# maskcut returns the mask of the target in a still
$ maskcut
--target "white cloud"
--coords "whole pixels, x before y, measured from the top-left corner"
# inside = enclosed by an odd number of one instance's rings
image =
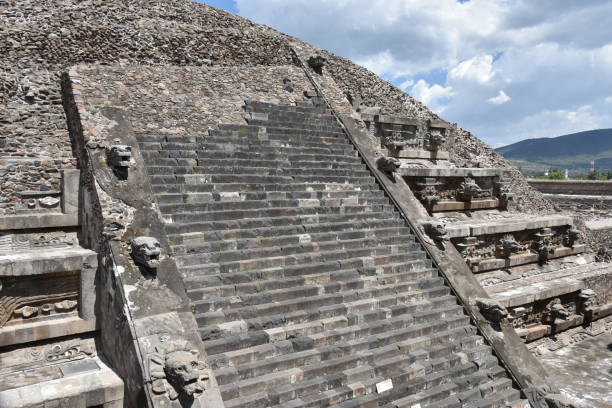
[[[458,64],[451,69],[448,74],[450,80],[461,81],[472,81],[482,83],[487,83],[494,77],[493,66],[493,55],[485,55],[483,56],[478,56]]]
[[[423,103],[439,114],[444,111],[445,107],[443,102],[454,95],[452,87],[443,87],[437,84],[430,86],[425,80],[420,80],[411,88],[411,93],[415,98]]]
[[[400,83],[398,87],[404,91],[405,91],[414,84],[414,81],[410,79]],[[611,100],[612,102],[612,97]]]
[[[597,127],[612,127],[611,103],[612,73],[612,2],[595,1],[541,0],[536,2],[528,0],[472,0],[463,3],[451,0],[235,0],[240,14],[358,62],[380,75],[394,80],[397,86],[419,99],[435,111],[444,113],[444,119],[455,122],[493,145],[512,143],[522,138],[559,135]]]
[[[502,90],[500,90],[497,96],[488,99],[489,102],[500,105],[504,104],[510,101],[512,99]]]

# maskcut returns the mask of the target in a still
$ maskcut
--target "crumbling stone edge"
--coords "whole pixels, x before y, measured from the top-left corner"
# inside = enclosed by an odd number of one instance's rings
[[[208,408],[224,407],[215,378],[206,363],[206,355],[182,280],[170,251],[163,220],[155,202],[139,149],[127,113],[123,109],[101,105],[99,101],[89,100],[81,84],[78,65],[62,75],[62,94],[73,150],[79,159],[81,192],[79,216],[83,225],[81,240],[84,246],[97,252],[99,258],[98,289],[101,301],[96,305],[102,347],[112,366],[125,381],[125,401],[127,407],[179,407],[187,398]],[[171,373],[172,355],[191,353],[198,362],[201,373],[201,386],[199,390],[183,390],[174,382]],[[106,147],[117,144],[131,147],[132,156],[126,177],[117,177],[116,171],[107,164]],[[156,262],[142,266],[142,257],[132,257],[132,241],[140,237],[155,237],[160,244]]]
[[[423,246],[428,256],[443,278],[485,340],[491,347],[510,377],[533,408],[571,407],[562,398],[544,368],[526,347],[512,326],[490,322],[481,314],[476,299],[489,299],[488,295],[476,279],[455,247],[449,242],[435,242],[428,238],[422,228],[417,226],[428,219],[417,199],[401,176],[396,173],[390,174],[377,166],[377,161],[382,157],[365,131],[365,126],[349,115],[337,112],[327,99],[324,89],[310,72],[298,52],[293,48],[294,56],[312,83],[319,97],[343,127],[347,136],[378,183],[410,227],[416,238]],[[333,78],[325,78],[329,82],[333,82]]]

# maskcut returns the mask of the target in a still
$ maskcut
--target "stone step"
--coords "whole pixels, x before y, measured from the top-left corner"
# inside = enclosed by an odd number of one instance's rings
[[[220,385],[226,384],[266,374],[283,369],[293,368],[297,365],[307,365],[319,363],[331,358],[336,358],[352,354],[366,352],[371,349],[372,344],[378,347],[388,346],[394,343],[374,342],[370,339],[361,337],[345,341],[337,345],[332,344],[313,348],[306,344],[306,348],[300,348],[299,338],[293,342],[291,349],[287,349],[287,352],[273,356],[267,356],[265,359],[243,364],[230,366],[214,370],[215,376]],[[431,359],[441,358],[449,354],[454,350],[467,345],[465,330],[461,328],[438,333],[428,337],[430,346],[421,350],[427,350],[427,357]],[[408,321],[395,329],[391,327],[388,329],[397,332],[402,332],[402,337],[415,336],[415,331],[409,331],[405,324],[412,324]],[[380,331],[363,329],[361,333],[372,333],[375,337]],[[481,340],[478,336],[472,336],[471,341],[474,346]],[[440,347],[440,342],[445,342],[444,347]],[[403,355],[412,355],[410,352]],[[419,355],[418,350],[414,355]]]
[[[274,199],[262,200],[238,200],[218,201],[191,203],[165,204],[160,204],[159,207],[162,213],[168,215],[188,213],[251,210],[281,208],[292,208],[310,207],[319,208],[323,207],[332,208],[340,208],[362,206],[370,206],[389,205],[389,200],[385,197],[381,198],[362,198],[344,201],[345,205],[341,205],[343,201],[335,199],[313,199],[279,200]]]
[[[380,333],[392,327],[400,327],[397,322],[402,323],[402,319],[407,322],[402,327],[413,323],[413,317],[408,314],[401,315],[406,310],[417,309],[419,305],[398,305],[394,308],[377,308],[351,315],[350,320],[345,316],[340,316],[315,320],[305,323],[292,324],[281,328],[268,327],[266,333],[271,342],[209,356],[209,360],[215,369],[251,363],[264,359],[290,353],[296,350],[305,350],[309,348],[332,345],[336,341],[355,340],[360,333]],[[455,330],[455,326],[466,321],[460,314],[454,317],[448,315],[445,320],[433,319],[428,322],[412,326],[415,332],[415,336],[422,336],[428,333],[436,333],[440,335],[445,330]],[[436,299],[434,304],[443,308],[444,302],[453,305],[449,296],[444,299]],[[421,302],[422,307],[432,307],[432,302]],[[398,310],[397,314],[393,314],[393,310]],[[441,313],[448,313],[445,308]],[[212,342],[218,346],[220,342]],[[439,315],[429,314],[434,317]]]
[[[166,134],[137,134],[136,138],[139,143],[151,142],[162,143],[200,143],[204,141],[229,142],[236,142],[243,143],[251,140],[255,141],[276,140],[282,141],[326,143],[347,143],[346,135],[342,131],[338,132],[322,132],[309,130],[297,131],[293,129],[272,126],[263,128],[259,126],[239,125],[220,125],[220,129],[212,129],[205,133],[190,136]]]
[[[181,258],[178,263],[184,278],[188,280],[191,276],[235,273],[239,272],[244,273],[257,271],[261,274],[266,274],[265,271],[275,268],[286,268],[295,266],[328,262],[332,261],[340,264],[341,261],[348,261],[352,259],[366,258],[370,259],[375,256],[386,255],[404,255],[413,260],[426,257],[419,244],[413,243],[406,244],[392,244],[379,247],[362,247],[328,251],[299,253],[293,254],[219,262],[205,262],[206,258],[197,256]]]
[[[238,124],[221,124],[218,129],[214,129],[208,132],[213,135],[225,136],[242,135],[249,137],[255,137],[262,136],[266,134],[270,134],[290,136],[298,136],[303,135],[313,137],[331,137],[344,138],[346,135],[342,128],[331,127],[323,128],[310,128],[298,126],[293,127],[289,127],[282,123],[268,123],[264,125],[246,124],[248,125]]]
[[[308,138],[298,134],[269,133],[253,135],[237,134],[233,131],[210,131],[213,133],[208,136],[202,136],[195,138],[191,141],[184,139],[180,142],[176,140],[164,141],[163,138],[158,139],[150,138],[139,142],[140,149],[149,151],[154,150],[207,150],[207,146],[211,145],[218,146],[248,146],[255,149],[264,148],[277,148],[282,147],[300,149],[322,148],[343,150],[347,148],[347,142],[342,135],[326,133],[313,133]]]
[[[415,241],[411,231],[408,227],[395,226],[390,228],[371,228],[359,230],[358,229],[345,231],[317,233],[313,234],[304,234],[282,235],[269,237],[257,236],[252,238],[234,239],[227,239],[212,241],[207,241],[193,237],[183,239],[184,244],[177,245],[174,239],[170,238],[174,255],[182,255],[217,251],[241,250],[302,244],[320,244],[332,241],[338,241],[358,239],[392,237],[401,236],[407,242]]]
[[[423,350],[415,355],[399,355],[389,346],[377,348],[367,352],[365,359],[352,368],[344,369],[339,374],[326,373],[322,376],[317,376],[311,379],[300,379],[300,381],[287,383],[278,387],[274,387],[272,392],[268,392],[269,404],[280,404],[273,407],[324,407],[334,404],[342,403],[360,395],[367,394],[359,400],[360,405],[346,405],[363,407],[364,400],[367,396],[378,397],[375,393],[377,383],[386,379],[390,379],[396,383],[410,382],[422,377],[425,373],[420,363],[430,357],[428,350]],[[447,355],[443,358],[437,359],[437,365],[449,367],[455,367],[458,360],[454,355]],[[226,390],[246,394],[247,388],[233,387],[227,386]],[[248,404],[248,394],[242,396],[244,403]],[[317,364],[308,371],[317,371]],[[387,358],[380,358],[379,349],[383,354]],[[469,367],[469,372],[474,369]],[[368,356],[374,354],[373,358]]]
[[[320,161],[310,161],[306,160],[290,161],[286,159],[278,160],[240,159],[230,158],[225,159],[219,158],[201,158],[197,159],[189,158],[179,158],[155,157],[147,160],[147,166],[184,166],[233,167],[239,169],[245,167],[268,168],[283,168],[306,169],[311,168],[348,170],[365,170],[365,165],[356,159],[352,162]]]
[[[392,284],[385,288],[371,288],[319,295],[281,301],[273,303],[264,303],[204,313],[196,314],[196,320],[200,328],[199,332],[203,340],[213,340],[226,335],[236,329],[233,324],[228,326],[219,325],[211,326],[207,317],[212,316],[218,319],[221,314],[227,322],[230,322],[288,314],[301,311],[310,307],[321,308],[330,308],[331,318],[338,315],[333,313],[343,313],[346,305],[339,307],[337,305],[348,304],[357,311],[361,308],[368,310],[377,305],[382,299],[388,302],[408,302],[411,296],[414,300],[445,296],[450,292],[447,287],[435,287],[430,289],[401,292],[393,296]],[[240,329],[245,328],[241,325]]]
[[[234,138],[238,138],[237,142],[242,144],[246,140],[289,140],[319,142],[329,141],[335,143],[342,142],[347,143],[346,135],[343,130],[330,127],[319,129],[295,127],[287,127],[284,123],[276,122],[270,122],[266,126],[252,125],[220,125],[218,129],[211,129],[205,137]]]
[[[370,176],[326,176],[310,175],[286,176],[238,174],[184,174],[182,175],[150,175],[149,179],[152,185],[163,184],[188,184],[192,185],[203,184],[221,184],[225,183],[238,184],[298,184],[297,188],[305,183],[320,184],[349,184],[358,186],[370,184],[374,184],[374,178]]]
[[[214,152],[214,151],[231,153],[238,152],[250,152],[255,150],[260,154],[274,154],[278,156],[285,157],[292,155],[336,155],[357,157],[357,152],[351,145],[345,145],[343,148],[331,146],[325,146],[311,147],[307,146],[301,147],[282,146],[280,142],[274,144],[259,142],[250,142],[244,145],[236,145],[219,142],[217,143],[204,140],[200,143],[169,143],[143,142],[139,143],[141,151],[157,151],[165,154],[160,157],[200,157],[197,153],[202,152]],[[190,154],[186,155],[179,152],[189,152],[196,153],[195,155]],[[173,156],[172,152],[177,152]]]
[[[376,277],[359,277],[352,280],[326,282],[296,286],[286,286],[276,289],[271,289],[264,291],[245,293],[240,293],[224,296],[210,296],[197,300],[193,299],[192,303],[196,313],[203,313],[221,310],[225,311],[250,306],[255,306],[270,303],[274,303],[320,295],[330,295],[336,293],[344,293],[359,290],[363,293],[370,290],[383,295],[393,292],[397,293],[409,291],[418,291],[442,286],[444,282],[441,277],[418,281],[397,282],[381,284]]]
[[[212,174],[225,175],[234,175],[238,176],[243,175],[278,176],[320,176],[351,177],[369,177],[370,172],[362,169],[357,170],[353,169],[344,170],[342,169],[317,168],[297,168],[277,166],[273,168],[265,167],[241,167],[239,168],[231,166],[148,166],[146,169],[149,176],[164,175],[200,175]]]
[[[336,152],[336,154],[304,153],[290,153],[272,152],[268,151],[264,152],[258,151],[212,151],[201,150],[197,151],[191,150],[162,150],[164,151],[153,150],[147,151],[142,149],[141,154],[147,163],[158,158],[168,158],[198,160],[218,159],[231,160],[274,160],[282,162],[288,161],[292,162],[305,161],[323,162],[327,163],[331,162],[346,163],[362,163],[361,159],[354,153],[344,154],[340,152]]]
[[[254,118],[260,117],[265,118],[269,121],[281,120],[282,121],[293,121],[300,122],[305,121],[309,122],[312,120],[324,120],[337,123],[336,117],[330,113],[295,112],[286,111],[271,109],[258,109],[254,108],[246,111]]]
[[[246,397],[257,392],[263,387],[274,390],[287,385],[297,385],[293,391],[299,396],[301,394],[308,395],[308,389],[298,389],[301,382],[320,377],[326,381],[328,390],[337,388],[346,385],[347,381],[351,381],[351,376],[340,377],[334,382],[328,382],[330,374],[334,377],[334,372],[346,374],[350,372],[354,375],[365,375],[354,369],[368,365],[378,369],[379,376],[398,375],[418,359],[414,356],[401,355],[393,345],[388,345],[365,350],[357,354],[353,353],[336,357],[339,353],[332,349],[330,353],[334,358],[330,360],[324,360],[316,364],[308,364],[250,378],[229,384],[221,385],[220,390],[224,398],[231,397]],[[436,363],[441,366],[456,366],[460,358],[451,355],[446,358],[437,359]],[[428,358],[428,352],[424,349],[420,358]],[[296,372],[298,381],[294,380]]]
[[[356,223],[369,222],[373,220],[393,220],[398,223],[401,222],[398,214],[387,212],[359,212],[361,213],[327,214],[316,214],[310,215],[274,217],[251,219],[238,219],[223,221],[194,222],[186,223],[175,222],[166,225],[166,229],[169,234],[188,233],[207,231],[220,231],[242,229],[262,229],[284,227],[290,225],[299,226],[304,229],[306,233],[311,232],[320,231],[321,225],[332,226],[337,223],[355,222]]]
[[[301,242],[307,242],[325,240],[326,234],[339,237],[350,237],[359,238],[363,231],[364,236],[375,235],[378,229],[386,230],[398,228],[406,228],[403,223],[394,218],[373,218],[359,221],[321,223],[317,224],[310,223],[302,224],[278,225],[274,227],[256,227],[252,229],[245,228],[214,230],[212,226],[205,232],[198,232],[179,234],[169,234],[169,241],[177,253],[186,252],[181,250],[181,246],[197,245],[207,243],[211,245],[219,245],[219,249],[225,246],[220,242],[226,242],[230,245],[236,245],[237,248],[246,247],[247,241],[234,243],[231,242],[245,240],[254,241],[263,246],[285,236],[291,243],[294,239],[288,237],[296,237]]]
[[[393,276],[402,273],[422,270],[431,267],[431,262],[423,252],[416,254],[388,254],[369,257],[358,257],[346,259],[295,265],[274,267],[250,271],[242,271],[223,273],[202,274],[197,267],[189,271],[181,270],[184,277],[185,286],[187,290],[235,284],[247,284],[256,281],[275,279],[288,279],[302,276],[307,277],[328,272],[334,272],[336,277],[345,276],[348,272],[356,270],[360,275],[369,276],[379,273]]]
[[[276,279],[260,280],[250,283],[244,283],[228,285],[209,286],[209,285],[195,287],[187,290],[188,297],[194,301],[207,299],[211,297],[224,297],[237,296],[294,287],[302,285],[323,284],[332,283],[338,285],[352,284],[352,281],[362,278],[367,282],[375,281],[381,284],[404,283],[436,278],[438,277],[437,270],[433,268],[426,268],[396,273],[391,275],[376,276],[376,268],[367,268],[367,270],[346,270],[311,274],[311,275],[291,277],[284,279]]]
[[[260,192],[256,191],[250,192],[237,192],[234,194],[229,194],[213,193],[209,194],[189,193],[156,193],[156,200],[160,205],[169,204],[192,203],[199,203],[215,201],[246,201],[269,200],[294,200],[313,199],[324,200],[332,205],[337,204],[346,204],[359,199],[378,199],[387,197],[383,191],[377,190],[355,190],[353,191],[282,191]]]
[[[210,199],[223,199],[227,200],[240,198],[239,194],[254,193],[271,193],[301,191],[309,191],[315,194],[323,194],[327,192],[348,192],[371,191],[380,191],[379,185],[373,184],[363,184],[329,183],[325,184],[319,183],[264,184],[260,183],[244,183],[188,184],[179,184],[175,179],[168,179],[172,184],[159,183],[161,184],[152,184],[152,189],[155,194],[173,193],[211,193]],[[222,193],[235,193],[233,194],[220,194]]]
[[[368,213],[379,213],[392,212],[393,206],[389,204],[366,204],[362,205],[349,205],[341,207],[319,206],[310,206],[294,207],[296,206],[247,209],[233,209],[210,211],[195,211],[178,212],[170,214],[166,213],[163,218],[168,223],[184,223],[209,221],[254,220],[265,218],[300,217],[334,215],[348,215]],[[201,206],[206,206],[206,204],[194,204],[193,207]],[[178,206],[188,206],[188,204]]]
[[[332,112],[328,109],[323,107],[307,106],[283,105],[274,104],[265,102],[253,101],[247,101],[245,106],[245,110],[247,111],[266,112],[270,111],[285,112],[296,112],[318,114],[328,114]]]
[[[463,314],[463,308],[456,305],[456,301],[452,296],[444,294],[443,288],[423,291],[406,293],[402,296],[387,296],[379,298],[369,298],[338,304],[332,304],[313,310],[297,310],[265,316],[248,316],[244,319],[232,320],[231,316],[242,317],[233,312],[222,320],[228,323],[216,324],[213,330],[200,320],[201,335],[207,346],[207,351],[212,354],[219,354],[268,343],[273,339],[278,342],[298,335],[312,337],[308,340],[320,346],[344,339],[350,339],[358,332],[352,326],[395,316],[410,313],[415,324],[423,324],[433,321],[441,322],[447,318],[453,321],[459,319],[464,325],[469,322]],[[321,328],[325,329],[327,320],[344,317],[347,319],[348,331],[337,331],[327,335],[316,334]],[[231,333],[231,326],[246,327],[249,331]],[[410,296],[418,294],[419,298],[411,299]],[[336,323],[332,328],[340,326]],[[411,345],[405,345],[406,350]]]
[[[247,123],[252,126],[273,127],[281,127],[291,129],[299,129],[300,131],[307,130],[312,130],[324,132],[341,132],[342,128],[338,122],[316,120],[306,121],[274,121],[272,122],[267,120],[253,119],[247,119]]]
[[[327,252],[338,251],[338,252],[359,249],[373,248],[380,245],[389,246],[394,246],[401,245],[405,247],[409,245],[413,242],[413,236],[394,236],[340,240],[324,242],[297,243],[292,245],[273,246],[243,249],[209,252],[194,252],[176,256],[178,266],[186,266],[199,265],[213,263],[221,263],[248,260],[252,261],[261,258],[284,257],[294,255],[303,255],[315,253],[319,253],[323,254]],[[420,247],[416,244],[408,248],[415,249]]]

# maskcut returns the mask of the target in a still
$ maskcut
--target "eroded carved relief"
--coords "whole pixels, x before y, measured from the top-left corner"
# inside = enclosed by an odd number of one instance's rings
[[[192,399],[196,398],[204,392],[206,388],[206,382],[209,377],[209,368],[205,361],[199,360],[199,352],[188,342],[181,340],[169,340],[156,347],[154,352],[149,354],[149,369],[152,382],[152,389],[155,394],[167,394],[169,399],[174,400],[182,396],[183,398]]]
[[[78,304],[78,300],[80,284],[80,276],[78,272],[69,272],[65,273],[21,277],[6,277],[0,278],[0,328],[9,323],[16,324],[22,321],[35,318],[43,318],[47,316],[75,311]]]
[[[20,193],[21,200],[16,207],[16,212],[19,214],[56,212],[61,211],[61,191],[51,190],[53,191],[25,191]]]
[[[498,324],[502,322],[508,315],[508,310],[500,303],[493,299],[479,298],[474,300],[475,304],[478,308],[481,314],[490,322]]]
[[[441,242],[445,241],[449,239],[448,231],[443,223],[435,221],[434,221],[423,224],[424,229],[426,233],[430,238],[436,242]]]
[[[107,162],[108,166],[110,166],[117,177],[123,180],[126,180],[128,176],[128,173],[132,156],[131,147],[127,145],[113,145],[106,148],[106,152]]]
[[[573,246],[569,246],[568,238],[570,226],[562,226],[537,230],[525,230],[504,234],[494,234],[457,238],[453,239],[453,243],[471,267],[474,272],[478,272],[505,267],[509,265],[513,266],[536,262],[546,263],[549,259],[574,253],[579,253],[583,249],[576,241],[572,242]]]
[[[311,56],[307,61],[308,66],[316,72],[317,74],[322,75],[322,71],[323,67],[327,64],[327,59],[324,57],[320,55],[314,55],[316,56]]]
[[[54,231],[50,232],[45,232],[45,234],[0,234],[0,254],[48,248],[63,248],[73,246],[78,244],[76,233],[68,233],[60,231]]]
[[[438,192],[438,186],[441,184],[437,182],[435,178],[424,178],[423,182],[417,184],[416,196],[427,208],[431,208],[442,199]]]
[[[152,237],[139,237],[131,240],[131,254],[135,264],[143,268],[147,271],[154,271],[159,266],[161,258],[161,246],[158,240]]]
[[[485,208],[493,208],[504,207],[507,203],[507,198],[502,199],[498,194],[495,185],[495,176],[483,177],[420,177],[404,176],[407,182],[421,203],[429,212],[440,211],[447,211],[464,209],[464,203],[470,203],[476,200],[491,200]]]
[[[393,174],[397,171],[401,164],[400,160],[396,158],[383,156],[377,160],[377,165],[380,170],[388,174]]]

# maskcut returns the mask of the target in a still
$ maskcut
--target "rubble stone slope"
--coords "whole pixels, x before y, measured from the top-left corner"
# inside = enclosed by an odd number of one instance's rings
[[[0,100],[7,108],[0,116],[0,155],[15,157],[64,157],[63,167],[74,166],[61,103],[58,74],[68,66],[85,62],[107,62],[128,61],[149,64],[192,65],[284,65],[293,61],[290,44],[297,40],[247,20],[202,4],[181,0],[160,1],[140,0],[126,2],[115,0],[66,1],[52,0],[22,0],[13,2],[0,1],[0,23],[4,28],[0,34]],[[330,61],[329,68],[340,87],[351,96],[362,95],[367,104],[376,104],[388,111],[406,115],[435,116],[425,106],[365,69],[345,59],[326,53]],[[480,162],[484,165],[510,167],[509,163],[468,133],[460,130],[461,142],[456,144],[455,160]],[[528,187],[516,170],[515,184],[519,194],[518,207],[526,211],[552,211],[552,206],[541,195]],[[3,186],[0,195],[0,213],[12,213],[14,194],[21,182],[24,170],[12,173],[12,183]],[[44,178],[34,185],[46,185]]]

